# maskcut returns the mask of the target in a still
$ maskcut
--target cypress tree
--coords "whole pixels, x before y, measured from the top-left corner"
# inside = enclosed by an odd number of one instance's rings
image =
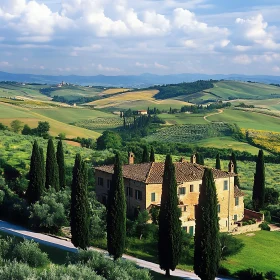
[[[202,165],[204,165],[204,159],[203,154],[199,153],[196,153],[196,163]]]
[[[194,272],[203,280],[214,280],[218,272],[220,256],[221,255],[219,235],[219,221],[218,216],[216,187],[214,181],[213,174],[211,170],[206,168],[203,175],[201,191],[200,190],[199,201],[196,210],[196,220],[194,251]]]
[[[85,164],[82,160],[80,154],[76,154],[75,163],[73,170],[73,176],[71,190],[71,203],[70,216],[71,236],[72,234],[71,240],[74,246],[82,249],[86,249],[89,245],[90,238],[89,229],[90,222],[89,215],[89,206],[87,186],[87,180],[88,182],[87,173],[87,169]]]
[[[56,155],[58,167],[59,173],[59,181],[60,189],[63,189],[65,186],[66,185],[65,180],[65,166],[64,157],[63,144],[61,139],[58,143],[57,147],[57,151]]]
[[[256,211],[260,211],[264,207],[265,197],[265,172],[264,157],[263,150],[260,150],[258,156],[256,163],[256,172],[254,175],[253,195],[252,197],[254,210]]]
[[[55,189],[57,192],[59,189],[59,177],[58,168],[55,151],[54,146],[52,139],[49,139],[47,148],[46,167],[46,178],[45,185],[46,189],[49,189],[51,187]]]
[[[109,254],[113,256],[115,260],[121,257],[124,251],[125,246],[126,232],[126,199],[125,195],[123,178],[122,169],[122,165],[119,154],[116,154],[114,168],[114,173],[112,177],[112,181],[111,188],[108,195],[107,212],[107,247]]]
[[[219,153],[216,155],[216,164],[215,168],[221,170],[220,156]]]
[[[150,158],[150,162],[155,162],[155,154],[154,149],[155,148],[151,147]]]
[[[34,203],[39,200],[42,195],[44,191],[44,187],[42,178],[44,177],[44,172],[42,168],[41,159],[41,155],[37,141],[35,139],[33,146],[31,159],[30,166],[29,178],[30,178],[29,184],[26,193],[26,198],[29,203]]]
[[[234,152],[232,152],[231,159],[232,163],[233,161],[234,167],[234,173],[237,174],[238,174],[238,170],[237,165],[236,156]],[[234,185],[240,187],[239,177],[237,176],[235,176],[234,179]]]
[[[161,203],[159,215],[159,228],[158,251],[160,268],[166,272],[166,276],[169,277],[170,275],[170,269],[173,271],[176,267],[179,261],[182,245],[181,247],[182,239],[181,222],[180,220],[181,212],[178,206],[179,203],[177,193],[177,185],[175,175],[175,168],[170,155],[166,155],[165,165],[163,179],[162,190]]]
[[[149,158],[149,154],[147,146],[144,146],[144,148],[142,156],[142,163],[148,163],[150,161]]]
[[[44,151],[42,147],[39,148],[40,156],[41,163],[42,177],[42,185],[45,189],[45,166]]]

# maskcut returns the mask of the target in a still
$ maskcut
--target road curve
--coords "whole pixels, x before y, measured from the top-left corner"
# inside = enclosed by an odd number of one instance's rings
[[[207,118],[211,116],[223,113],[223,110],[222,109],[218,109],[218,112],[209,114],[209,115],[204,116],[204,120],[208,122],[212,123],[212,121],[209,121]]]
[[[64,240],[39,233],[33,232],[25,228],[0,220],[0,231],[16,236],[22,237],[28,239],[32,239],[37,242],[43,244],[54,247],[64,250],[72,252],[79,252],[73,245],[70,241]],[[154,271],[158,273],[164,274],[165,272],[160,269],[158,264],[146,261],[127,255],[123,255],[123,259],[126,259],[134,262],[140,267],[148,269]],[[172,276],[176,276],[184,279],[193,280],[200,279],[193,273],[177,269],[175,271],[171,272]],[[108,252],[95,248],[90,248],[92,249],[106,254]],[[230,278],[215,278],[218,280],[224,280]]]

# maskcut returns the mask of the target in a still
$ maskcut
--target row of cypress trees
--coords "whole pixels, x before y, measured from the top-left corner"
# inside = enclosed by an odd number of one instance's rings
[[[35,140],[33,145],[30,165],[29,178],[29,184],[26,193],[26,199],[30,204],[34,203],[39,200],[43,193],[51,187],[58,191],[65,187],[65,169],[64,156],[63,145],[61,139],[58,143],[56,153],[52,139],[49,139],[47,148],[46,161],[45,165],[44,154],[43,149],[39,146],[37,141]]]
[[[217,198],[216,189],[211,169],[205,169],[202,183],[202,187],[199,199],[199,204],[196,211],[196,225],[195,246],[194,269],[196,274],[203,280],[210,280],[214,279],[218,271],[220,255],[219,226],[217,208],[218,203]],[[166,272],[166,276],[170,276],[170,270],[174,270],[178,264],[180,258],[182,245],[182,234],[180,217],[182,213],[178,207],[177,184],[175,174],[175,168],[170,155],[166,156],[163,179],[161,202],[159,217],[158,250],[159,262],[160,268]],[[122,164],[119,155],[116,155],[111,187],[109,193],[107,211],[107,245],[109,254],[116,259],[122,256],[125,247],[126,231],[126,204],[122,171]]]
[[[144,146],[142,157],[142,161],[140,162],[144,163],[155,162],[155,152],[153,147],[151,147],[150,155],[147,147],[148,146]]]

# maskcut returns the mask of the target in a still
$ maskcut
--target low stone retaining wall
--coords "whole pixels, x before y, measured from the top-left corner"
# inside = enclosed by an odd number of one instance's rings
[[[241,234],[249,232],[259,231],[262,229],[258,226],[263,222],[258,222],[255,224],[248,225],[242,226],[237,226],[232,233],[234,235]]]

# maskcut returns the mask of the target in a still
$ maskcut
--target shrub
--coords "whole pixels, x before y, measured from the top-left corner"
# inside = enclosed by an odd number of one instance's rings
[[[40,250],[39,245],[39,244],[33,241],[24,240],[24,241],[17,244],[15,246],[12,252],[12,255],[17,261],[25,263],[32,267],[41,267],[46,266],[49,262],[48,255]]]
[[[99,275],[103,277],[108,280],[128,280],[133,279],[150,280],[151,278],[150,274],[148,270],[142,269],[137,268],[135,264],[131,262],[122,260],[123,259],[118,259],[117,261],[113,261],[107,258],[102,254],[92,251],[81,251],[77,254],[73,255],[71,261],[74,263],[81,263],[95,271]]]
[[[240,280],[263,280],[265,279],[262,273],[257,272],[255,269],[249,268],[250,269],[242,270],[238,271],[236,274]]]
[[[15,261],[14,261],[11,263],[6,262],[3,266],[0,267],[0,279],[3,280],[10,280],[14,279],[19,280],[25,280],[27,279],[32,280],[36,279],[35,273],[33,269],[28,266],[27,264],[19,263]]]
[[[244,243],[240,240],[229,234],[225,233],[220,233],[221,251],[221,259],[225,259],[230,256],[234,255],[240,252],[244,246]]]
[[[268,271],[267,273],[266,271],[265,278],[268,280],[277,280],[277,276],[275,272],[273,271]]]
[[[218,274],[220,275],[227,276],[231,276],[231,274],[229,270],[229,269],[226,268],[222,266],[220,268],[219,266]]]
[[[258,226],[263,230],[270,231],[270,227],[267,222],[264,222]]]

